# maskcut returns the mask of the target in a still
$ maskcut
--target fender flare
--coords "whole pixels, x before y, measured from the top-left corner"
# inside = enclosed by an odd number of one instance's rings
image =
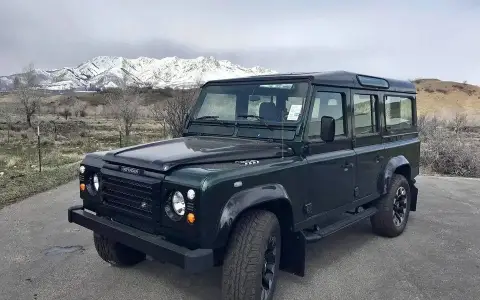
[[[411,181],[411,174],[410,163],[403,155],[399,155],[391,158],[386,165],[384,170],[383,175],[380,179],[379,188],[380,193],[383,195],[387,193],[390,186],[392,177],[395,172],[398,168],[404,167],[408,168],[407,180]]]
[[[275,202],[288,207],[293,222],[293,213],[291,201],[284,187],[280,184],[266,184],[245,189],[232,195],[223,207],[218,223],[216,240],[214,244],[218,246],[225,246],[228,241],[230,234],[235,222],[242,213],[251,208],[264,204],[273,203]],[[285,220],[279,220],[280,223],[287,221]]]

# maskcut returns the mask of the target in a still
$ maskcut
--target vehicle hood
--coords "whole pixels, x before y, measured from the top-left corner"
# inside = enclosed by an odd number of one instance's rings
[[[185,137],[161,141],[124,148],[119,149],[107,152],[103,158],[103,160],[110,163],[114,163],[158,171],[165,172],[177,166],[203,163],[226,162],[242,160],[274,158],[283,156],[285,157],[293,155],[292,150],[284,144],[259,140],[254,140],[237,138],[217,137],[200,137]]]

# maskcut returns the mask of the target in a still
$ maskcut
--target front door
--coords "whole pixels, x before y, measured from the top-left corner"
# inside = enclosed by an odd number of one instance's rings
[[[380,120],[378,110],[379,106],[379,93],[372,91],[351,90],[353,113],[352,124],[354,140],[354,149],[357,155],[356,184],[356,199],[364,199],[367,197],[374,199],[380,195],[379,184],[386,161],[382,139],[380,132]]]
[[[310,197],[306,202],[311,203],[311,214],[317,215],[345,205],[354,201],[354,192],[356,165],[355,151],[352,148],[352,142],[350,130],[351,126],[348,116],[348,101],[350,101],[350,94],[348,89],[335,88],[316,86],[310,108],[309,119],[306,132],[306,138],[309,142],[307,157],[310,177],[308,178]],[[320,137],[320,124],[322,116],[331,116],[337,121],[335,122],[336,132],[334,141],[326,143]]]

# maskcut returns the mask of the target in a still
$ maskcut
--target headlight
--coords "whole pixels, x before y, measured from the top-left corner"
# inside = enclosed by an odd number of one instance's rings
[[[96,192],[98,192],[99,188],[99,179],[97,175],[98,174],[94,174],[93,178],[92,182],[93,180],[93,186]]]
[[[194,200],[195,196],[195,191],[193,189],[189,189],[187,193],[187,198],[190,200]]]
[[[184,198],[181,192],[177,191],[173,194],[172,199],[172,207],[174,211],[177,215],[182,216],[185,214],[185,203]]]

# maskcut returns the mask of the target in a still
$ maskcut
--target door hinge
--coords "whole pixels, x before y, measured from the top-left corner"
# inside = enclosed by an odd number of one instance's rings
[[[354,190],[354,196],[357,197],[359,196],[359,187],[355,187]]]
[[[304,213],[308,215],[311,215],[312,213],[312,203],[308,203],[304,205]]]

